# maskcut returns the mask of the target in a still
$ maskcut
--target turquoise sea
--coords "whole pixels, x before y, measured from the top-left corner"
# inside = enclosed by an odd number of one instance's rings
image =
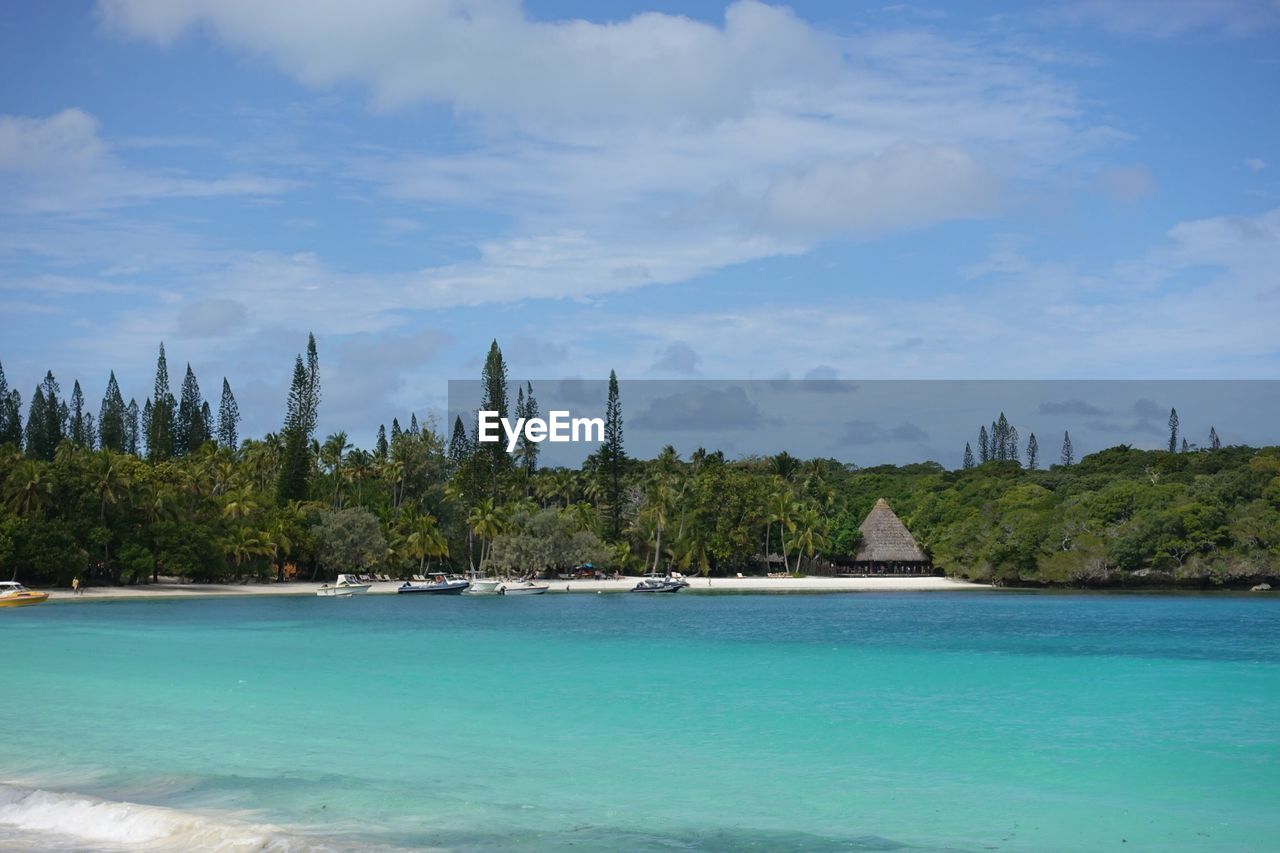
[[[3,747],[0,752],[0,848],[42,850],[197,849],[243,850],[348,849],[720,851],[953,850],[1276,850],[1280,839],[1280,599],[1261,596],[967,593],[825,595],[551,595],[527,598],[272,598],[57,603],[1,612]]]

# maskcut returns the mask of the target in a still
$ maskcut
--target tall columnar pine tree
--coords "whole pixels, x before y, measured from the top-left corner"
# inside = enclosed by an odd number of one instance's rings
[[[605,418],[604,440],[600,453],[603,489],[608,511],[609,530],[612,541],[618,541],[621,534],[622,516],[623,472],[626,461],[623,439],[623,427],[616,371],[611,370],[609,382]]]
[[[313,436],[318,424],[318,410],[321,400],[321,391],[318,354],[314,334],[309,332],[307,349],[306,372],[306,391],[303,423],[308,440]]]
[[[146,419],[146,431],[147,457],[152,460],[161,460],[171,458],[175,452],[175,438],[176,402],[170,390],[166,356],[163,343],[161,343],[157,363],[150,417]]]
[[[1011,457],[1011,449],[1016,450],[1016,444],[1011,443],[1010,426],[1005,414],[1001,411],[993,429],[993,435],[995,446],[994,456],[999,461],[1008,461]]]
[[[283,432],[284,444],[277,488],[279,503],[306,500],[308,477],[311,468],[309,438],[307,431],[311,390],[308,373],[300,354],[296,359],[287,404],[287,409]]]
[[[135,456],[139,454],[140,427],[139,422],[139,411],[135,397],[131,399],[125,410],[124,425],[124,435],[122,449]]]
[[[203,400],[195,374],[188,362],[182,386],[175,424],[174,447],[175,455],[183,456],[199,449],[205,439],[206,429],[203,411]]]
[[[1181,441],[1181,452],[1186,453],[1190,451],[1190,446],[1188,440],[1184,437]]]
[[[202,402],[200,413],[201,417],[201,430],[199,436],[201,446],[205,443],[213,440],[213,431],[214,420],[209,402],[206,400]]]
[[[1170,414],[1168,423],[1169,429],[1168,452],[1175,453],[1178,449],[1178,437],[1179,421],[1176,408],[1172,408]]]
[[[1064,436],[1061,453],[1060,461],[1063,466],[1071,466],[1074,462],[1074,452],[1071,440],[1068,432],[1064,430]]]
[[[980,429],[978,441],[979,441],[979,463],[985,463],[991,460],[990,443],[987,430],[984,424]]]
[[[114,372],[111,371],[107,387],[100,406],[98,424],[100,445],[104,449],[118,451],[126,451],[126,408]]]
[[[1215,427],[1211,426],[1209,437],[1210,450],[1217,450],[1221,449],[1221,442]]]
[[[472,451],[470,440],[460,416],[456,416],[448,446],[448,456],[450,467],[454,472],[458,471],[471,455]]]
[[[1027,467],[1031,470],[1036,470],[1038,467],[1039,455],[1038,442],[1034,433],[1031,432],[1027,448]]]
[[[481,410],[496,412],[499,419],[509,417],[508,398],[508,376],[504,358],[496,340],[493,340],[482,371],[482,391]],[[499,487],[502,475],[509,469],[512,461],[506,451],[504,442],[496,441],[481,445],[486,455],[489,471],[490,498],[497,504],[499,497]]]
[[[399,442],[403,434],[403,431],[398,421],[398,417],[393,417],[392,427],[390,437],[391,447],[395,447]]]
[[[60,387],[50,370],[33,395],[28,414],[26,430],[27,455],[37,459],[52,460],[59,444],[66,436],[66,428],[69,417],[68,406],[60,400]]]
[[[46,405],[42,388],[38,385],[33,393],[29,406],[27,418],[25,441],[27,455],[36,459],[51,459],[52,455],[47,452],[45,435],[44,430]]]
[[[524,473],[530,477],[536,473],[538,456],[540,451],[540,444],[531,440],[526,433],[521,433],[519,445],[519,453]],[[518,411],[517,416],[530,420],[540,416],[540,410],[532,389],[531,382],[526,382],[526,388],[523,397],[523,414]]]
[[[18,448],[22,448],[23,436],[20,395],[17,390],[9,388],[4,373],[2,364],[0,367],[0,445],[10,444]]]
[[[154,419],[154,407],[150,397],[146,397],[142,411],[142,418],[141,441],[144,446],[141,448],[144,452],[147,458],[152,458],[151,445],[152,436],[151,429],[151,425]]]
[[[975,467],[974,455],[970,443],[966,442],[963,460],[963,468],[967,470]]]
[[[91,448],[95,445],[96,433],[92,414],[86,411],[84,396],[78,380],[73,383],[73,390],[69,410],[70,415],[68,421],[68,435],[72,442],[79,446]]]
[[[1007,456],[1008,460],[1017,463],[1021,465],[1019,446],[1019,435],[1017,429],[1011,426],[1008,430],[1008,443]]]
[[[241,418],[235,398],[228,380],[224,377],[218,416],[217,441],[223,447],[233,450],[238,449],[238,426]]]
[[[384,424],[380,424],[378,430],[375,446],[375,455],[379,460],[384,461],[388,458],[389,448],[386,429]]]

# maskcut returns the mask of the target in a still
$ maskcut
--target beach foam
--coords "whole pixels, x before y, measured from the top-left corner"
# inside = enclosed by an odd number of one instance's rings
[[[103,845],[118,845],[129,849],[245,851],[307,851],[332,849],[286,833],[274,826],[243,823],[175,809],[124,802],[114,802],[74,793],[61,793],[0,783],[0,828],[4,828],[7,842],[19,842],[29,834],[26,845],[39,850],[39,835],[61,836],[61,843],[55,838],[47,839],[50,848],[77,849],[76,842],[91,844],[93,849],[103,849]]]

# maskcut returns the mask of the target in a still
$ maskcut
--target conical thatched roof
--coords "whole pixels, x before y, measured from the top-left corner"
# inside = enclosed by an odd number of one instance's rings
[[[855,562],[893,563],[898,562],[927,562],[928,558],[904,524],[892,510],[886,500],[880,498],[860,527],[863,537],[855,558]]]

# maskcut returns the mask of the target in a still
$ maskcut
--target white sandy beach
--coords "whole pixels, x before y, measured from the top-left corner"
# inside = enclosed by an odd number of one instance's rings
[[[685,592],[752,592],[769,593],[806,592],[945,591],[990,588],[986,585],[945,578],[912,576],[907,577],[855,578],[811,577],[795,578],[770,578],[756,577],[734,578],[689,578],[690,588]],[[88,601],[117,599],[239,596],[313,595],[321,582],[291,582],[287,583],[213,584],[181,583],[163,583],[122,587],[90,587],[77,595],[66,589],[48,589],[52,601]],[[550,593],[627,592],[640,578],[629,577],[619,580],[583,580],[550,582]],[[369,594],[395,594],[401,581],[372,584]]]

